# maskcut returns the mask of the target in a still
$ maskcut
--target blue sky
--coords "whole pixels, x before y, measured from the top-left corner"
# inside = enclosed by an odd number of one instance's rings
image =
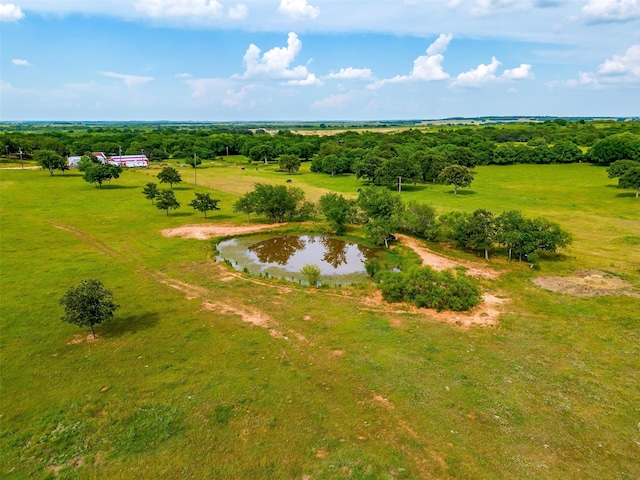
[[[252,121],[433,119],[460,116],[514,115],[589,116],[640,116],[640,0],[141,0],[14,0],[0,5],[0,120],[97,120]]]

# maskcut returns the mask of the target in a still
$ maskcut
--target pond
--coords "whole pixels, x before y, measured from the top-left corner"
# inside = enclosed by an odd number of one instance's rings
[[[268,237],[255,236],[234,238],[218,243],[217,248],[219,252],[218,261],[229,260],[236,270],[245,270],[256,275],[263,275],[306,283],[306,278],[299,272],[305,264],[315,264],[320,268],[322,281],[332,284],[348,284],[366,280],[365,261],[381,255],[382,249],[365,247],[356,243],[348,242],[325,236],[292,236]]]

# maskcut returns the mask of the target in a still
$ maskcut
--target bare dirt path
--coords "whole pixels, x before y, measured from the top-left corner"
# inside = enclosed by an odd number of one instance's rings
[[[438,271],[461,266],[467,269],[466,273],[471,276],[489,279],[497,279],[500,273],[488,266],[481,266],[468,262],[457,260],[452,260],[435,253],[423,245],[417,240],[411,237],[397,233],[396,237],[405,245],[413,250],[422,259],[423,263],[430,266]]]
[[[160,233],[165,237],[180,237],[186,239],[190,238],[204,240],[217,237],[250,233],[272,229],[286,225],[286,223],[278,224],[259,224],[240,226],[229,224],[221,224],[187,225],[175,228],[163,229]]]

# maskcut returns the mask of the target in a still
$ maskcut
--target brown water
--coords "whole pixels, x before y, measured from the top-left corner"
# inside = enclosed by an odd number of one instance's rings
[[[220,242],[217,247],[220,254],[218,260],[229,259],[237,270],[247,269],[250,273],[257,274],[267,273],[271,276],[296,281],[305,279],[299,272],[305,264],[315,264],[320,268],[322,281],[345,284],[364,280],[366,278],[365,261],[380,254],[382,249],[375,249],[325,236],[287,236],[266,238],[253,237],[241,237]]]

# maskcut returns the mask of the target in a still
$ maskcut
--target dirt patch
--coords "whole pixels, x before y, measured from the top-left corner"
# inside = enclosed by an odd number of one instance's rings
[[[427,248],[414,238],[397,233],[396,237],[405,245],[413,250],[422,260],[423,264],[429,265],[436,270],[440,271],[446,269],[451,269],[462,266],[466,268],[466,273],[471,276],[481,278],[494,279],[498,278],[499,273],[491,268],[458,260],[452,260],[435,253]]]
[[[96,333],[96,338],[94,339],[92,334],[90,333],[85,336],[84,334],[78,334],[74,335],[73,339],[68,342],[67,341],[67,345],[72,345],[79,344],[86,341],[89,342],[94,342],[98,340],[98,336]]]
[[[534,284],[543,289],[559,293],[580,297],[589,297],[609,295],[625,295],[640,298],[640,294],[633,291],[633,286],[620,278],[602,271],[594,270],[579,270],[574,272],[571,276],[564,277],[556,276],[541,276],[532,280]]]
[[[261,224],[240,226],[225,224],[191,225],[186,225],[181,227],[165,229],[161,230],[161,234],[165,237],[180,237],[186,239],[194,238],[192,239],[206,240],[212,238],[233,235],[237,235],[262,231],[272,229],[286,224],[282,223],[277,225],[269,224]]]

